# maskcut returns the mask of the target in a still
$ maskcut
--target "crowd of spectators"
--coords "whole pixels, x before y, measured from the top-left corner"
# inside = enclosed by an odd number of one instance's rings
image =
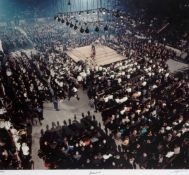
[[[8,51],[23,48],[31,42],[39,53],[33,54],[19,51],[17,55],[1,54],[0,61],[0,136],[0,155],[0,169],[32,169],[33,162],[31,158],[31,141],[32,127],[37,119],[37,123],[42,124],[43,116],[43,102],[48,101],[53,102],[56,110],[58,110],[57,101],[74,97],[80,99],[77,93],[80,87],[87,90],[91,105],[97,111],[101,112],[105,129],[96,120],[90,113],[83,115],[80,121],[76,118],[68,123],[65,120],[62,126],[59,122],[53,124],[51,129],[47,125],[47,130],[41,132],[39,157],[43,159],[47,168],[53,169],[80,168],[84,169],[91,168],[188,168],[189,162],[189,123],[188,119],[189,111],[189,81],[187,76],[179,77],[170,73],[166,61],[177,56],[175,52],[167,49],[165,44],[169,44],[165,36],[158,38],[155,32],[163,25],[156,19],[146,22],[142,17],[138,18],[127,15],[110,24],[109,31],[116,29],[114,37],[105,38],[105,44],[111,47],[126,56],[126,60],[102,67],[91,68],[82,62],[76,63],[65,54],[65,48],[87,45],[100,38],[96,35],[88,35],[81,39],[81,34],[70,37],[67,27],[61,27],[56,21],[40,24],[20,26],[26,34],[14,29],[6,30],[0,34],[4,46]],[[180,45],[179,49],[184,49]]]
[[[41,130],[40,146],[39,157],[43,159],[47,168],[52,169],[88,169],[121,168],[119,169],[128,168],[132,168],[133,164],[125,161],[130,158],[122,152],[117,150],[116,144],[111,135],[107,135],[101,127],[101,124],[96,121],[96,117],[88,112],[86,115],[83,112],[81,120],[77,120],[77,116],[74,116],[74,120],[63,121],[63,125],[58,122],[57,123],[53,122],[50,129],[48,125],[46,128],[46,131]]]
[[[94,87],[88,89],[88,94],[94,104],[96,110],[101,111],[106,130],[109,130],[113,134],[115,139],[120,140],[124,150],[130,152],[137,164],[139,164],[140,168],[158,168],[162,167],[177,168],[187,165],[188,153],[184,148],[187,145],[183,144],[188,141],[188,122],[189,106],[188,91],[189,93],[188,79],[180,79],[169,74],[166,66],[157,61],[150,64],[144,60],[144,59],[138,61],[130,59],[130,60],[110,66],[106,68],[99,68],[99,70],[88,76],[86,81],[88,87]],[[141,159],[142,155],[145,155],[145,161]],[[140,66],[144,67],[144,70],[140,70]],[[185,162],[185,164],[179,164],[179,162]],[[175,149],[180,151],[174,153]],[[169,158],[170,152],[172,153]],[[171,162],[170,165],[167,163]]]
[[[21,32],[23,31],[21,31],[15,27],[1,27],[0,29],[1,33],[0,31],[0,37],[2,41],[3,45],[3,48],[5,53],[9,53],[13,51],[15,51],[19,49],[25,49],[31,47],[31,43],[29,43],[27,37]]]
[[[74,77],[75,75],[77,78],[77,72],[81,66],[76,67],[76,64],[64,55],[49,50],[44,56],[43,54],[26,56],[28,54],[20,52],[16,55],[10,55],[2,54],[0,71],[1,75],[0,80],[1,105],[0,107],[1,111],[0,118],[2,121],[1,131],[2,135],[5,134],[5,139],[1,140],[2,146],[2,156],[11,149],[10,154],[6,154],[5,159],[2,159],[1,169],[11,169],[22,168],[27,169],[31,168],[32,159],[31,158],[31,143],[32,125],[38,124],[38,123],[42,125],[43,115],[43,105],[44,101],[49,101],[53,102],[59,99],[70,98],[74,96],[79,100],[77,93],[78,84]],[[17,150],[19,159],[21,160],[17,167],[11,161],[16,153],[14,148],[17,140],[21,146]],[[15,133],[11,133],[11,128],[5,128],[4,125],[8,122],[16,128],[16,136],[20,136],[22,138],[13,139],[15,134]],[[11,139],[11,137],[13,140],[12,149],[7,146],[11,143],[5,143],[6,139]],[[28,149],[26,157],[22,150],[22,148]]]
[[[87,76],[86,79],[88,90],[88,95],[92,102],[95,109],[101,111],[106,130],[111,131],[115,139],[120,140],[122,146],[125,151],[130,153],[135,163],[141,168],[176,168],[187,167],[188,152],[186,148],[188,145],[188,122],[189,102],[188,95],[189,90],[188,81],[188,77],[178,77],[170,73],[167,65],[166,60],[175,58],[176,54],[165,47],[166,43],[159,43],[159,41],[154,39],[152,35],[148,35],[149,28],[147,25],[145,30],[138,32],[131,27],[129,31],[121,32],[121,36],[116,38],[120,45],[109,43],[110,47],[118,48],[119,51],[127,56],[129,60],[113,64],[106,67],[100,67]],[[137,21],[130,20],[133,26],[137,28]],[[122,28],[124,30],[125,23],[123,19]],[[146,24],[141,21],[140,23]],[[178,162],[184,162],[183,164]],[[126,25],[128,30],[128,25]]]

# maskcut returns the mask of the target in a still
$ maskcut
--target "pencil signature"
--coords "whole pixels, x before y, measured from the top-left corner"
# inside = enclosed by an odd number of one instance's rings
[[[90,170],[89,175],[93,175],[100,174],[102,173],[99,171],[91,171]]]

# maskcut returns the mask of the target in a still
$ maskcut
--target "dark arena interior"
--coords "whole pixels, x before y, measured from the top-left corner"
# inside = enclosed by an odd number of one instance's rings
[[[0,0],[0,170],[37,170],[108,169],[189,169],[189,0]]]

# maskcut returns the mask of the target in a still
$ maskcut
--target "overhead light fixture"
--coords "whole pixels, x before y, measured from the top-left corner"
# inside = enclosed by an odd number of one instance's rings
[[[61,18],[59,17],[57,19],[59,23],[61,20]]]
[[[107,24],[104,28],[104,31],[108,31],[108,27]]]
[[[69,0],[68,4],[70,7],[71,3],[70,0]]]
[[[80,31],[82,33],[84,33],[84,30],[81,26]]]
[[[68,27],[70,23],[67,21],[66,20],[66,24]]]
[[[90,28],[86,27],[85,33],[89,33],[89,29]]]
[[[120,17],[120,11],[118,10],[116,11],[114,16],[118,18]]]
[[[106,13],[106,9],[104,7],[102,10],[102,14],[105,15]]]
[[[95,31],[98,32],[99,32],[99,28],[100,27],[96,26]]]
[[[110,10],[106,10],[108,15],[110,14]]]
[[[75,26],[73,25],[71,21],[70,26],[71,28]]]
[[[119,18],[120,16],[119,12],[118,14],[117,12],[116,17]]]
[[[74,30],[77,30],[78,28],[76,24],[75,23]]]
[[[54,16],[54,20],[57,20],[58,18],[58,16]]]

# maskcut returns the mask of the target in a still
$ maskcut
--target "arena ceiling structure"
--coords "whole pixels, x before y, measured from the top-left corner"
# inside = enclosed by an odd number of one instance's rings
[[[119,5],[120,1],[121,0],[46,0],[42,1],[34,0],[1,0],[0,3],[0,20],[3,20],[12,19],[16,16],[20,17],[21,18],[42,17],[49,17],[56,13],[61,12],[67,12],[71,10],[72,11],[84,10],[96,8],[101,5],[106,7],[108,8],[112,8]],[[69,8],[68,10],[68,3],[72,3],[71,9]]]
[[[108,25],[112,20],[116,20],[116,18],[121,18],[122,11],[120,11],[118,5],[119,5],[118,1],[97,0],[69,0],[65,1],[60,1],[61,3],[59,7],[59,12],[54,16],[54,20],[67,26],[76,31],[79,27],[81,33],[89,33],[92,31],[99,32],[103,30],[104,31],[108,31],[109,25]],[[102,28],[104,29],[100,29],[100,25]]]
[[[69,2],[75,5],[71,9],[73,11],[80,9],[86,10],[88,5],[89,9],[95,8],[100,4],[109,8],[117,8],[117,7],[126,9],[127,11],[131,10],[132,11],[137,8],[140,9],[146,9],[146,13],[151,15],[168,16],[188,19],[189,15],[189,1],[185,0],[179,1],[181,0],[147,0],[44,0],[40,1],[36,0],[0,0],[0,20],[12,19],[17,16],[24,18],[28,18],[33,16],[40,17],[44,17],[51,16],[56,13],[64,11],[65,12],[71,10],[67,9],[67,5]]]

